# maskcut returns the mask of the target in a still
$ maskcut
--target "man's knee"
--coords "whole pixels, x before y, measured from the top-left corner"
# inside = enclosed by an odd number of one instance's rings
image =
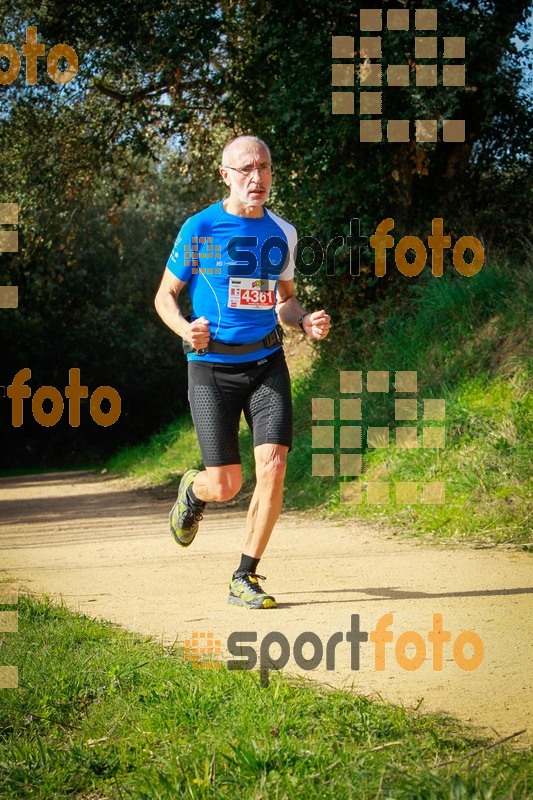
[[[223,502],[232,499],[240,491],[242,484],[242,476],[234,472],[225,472],[219,470],[217,476],[211,476],[209,484],[210,493],[214,498],[214,502]]]
[[[257,479],[261,481],[276,484],[284,480],[286,469],[286,460],[288,448],[274,445],[270,445],[269,447],[261,446],[256,449],[256,471]]]

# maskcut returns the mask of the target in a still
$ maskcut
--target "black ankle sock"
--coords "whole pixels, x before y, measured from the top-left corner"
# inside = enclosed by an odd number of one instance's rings
[[[195,505],[204,505],[204,501],[201,501],[194,493],[192,488],[192,484],[190,485],[187,491],[188,495]]]
[[[260,559],[258,558],[253,558],[247,555],[243,554],[241,556],[241,561],[239,567],[237,571],[240,572],[244,571],[245,572],[255,573],[259,563]]]

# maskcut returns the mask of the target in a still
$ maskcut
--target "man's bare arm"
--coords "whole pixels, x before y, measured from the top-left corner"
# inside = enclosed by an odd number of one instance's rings
[[[283,280],[279,279],[277,287],[277,298],[278,300],[276,309],[281,322],[289,327],[300,330],[298,322],[303,315],[302,325],[306,334],[312,338],[317,339],[325,338],[328,334],[331,326],[331,317],[323,310],[312,312],[305,311],[296,297],[294,284],[294,280]]]
[[[205,317],[201,317],[191,323],[187,321],[180,310],[178,300],[180,293],[187,283],[177,278],[170,270],[165,269],[162,280],[154,300],[156,311],[166,325],[175,333],[190,343],[196,351],[207,346],[210,337],[209,332],[209,324]]]

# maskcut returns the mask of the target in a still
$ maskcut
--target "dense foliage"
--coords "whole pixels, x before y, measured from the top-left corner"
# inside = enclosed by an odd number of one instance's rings
[[[27,25],[35,25],[46,50],[63,41],[75,49],[80,62],[77,77],[63,87],[49,80],[44,57],[39,59],[37,85],[26,85],[24,69],[12,84],[0,86],[0,202],[19,203],[19,253],[0,255],[0,284],[19,285],[20,308],[0,311],[3,386],[23,367],[31,367],[33,392],[40,385],[66,386],[69,367],[78,367],[89,390],[108,383],[122,394],[123,416],[111,429],[98,428],[84,409],[80,429],[70,428],[66,417],[50,430],[33,423],[28,400],[23,427],[12,428],[8,400],[2,404],[2,467],[87,462],[160,427],[186,405],[185,375],[178,341],[156,317],[151,300],[181,220],[222,194],[215,175],[221,147],[233,133],[255,132],[271,144],[276,167],[274,207],[297,225],[300,236],[315,236],[324,246],[335,236],[348,236],[350,219],[358,218],[365,236],[387,215],[395,219],[395,235],[417,234],[426,241],[432,217],[443,217],[453,239],[467,233],[518,250],[527,231],[530,130],[522,78],[527,0],[441,0],[384,4],[386,8],[438,8],[438,36],[466,36],[466,87],[408,87],[384,92],[383,118],[465,118],[467,134],[465,143],[359,143],[358,115],[331,115],[331,35],[358,35],[358,10],[384,3],[317,0],[309,3],[229,0],[90,3],[51,1],[42,4],[22,1],[0,3],[0,39],[21,51]],[[369,251],[363,249],[361,277],[349,275],[347,248],[339,252],[334,277],[322,271],[299,280],[324,305],[347,317],[381,297],[391,282],[399,292],[408,280],[391,267],[385,280],[375,278]],[[383,37],[383,64],[401,61],[414,67],[413,30],[392,32]]]

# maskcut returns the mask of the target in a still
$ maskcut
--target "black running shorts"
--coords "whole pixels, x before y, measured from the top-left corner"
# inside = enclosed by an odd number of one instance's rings
[[[238,436],[239,424],[242,410],[253,435],[254,447],[266,443],[276,443],[292,447],[292,403],[289,374],[282,348],[259,360],[236,364],[224,364],[194,360],[188,362],[189,394],[189,403],[205,466],[220,466],[241,463]]]

